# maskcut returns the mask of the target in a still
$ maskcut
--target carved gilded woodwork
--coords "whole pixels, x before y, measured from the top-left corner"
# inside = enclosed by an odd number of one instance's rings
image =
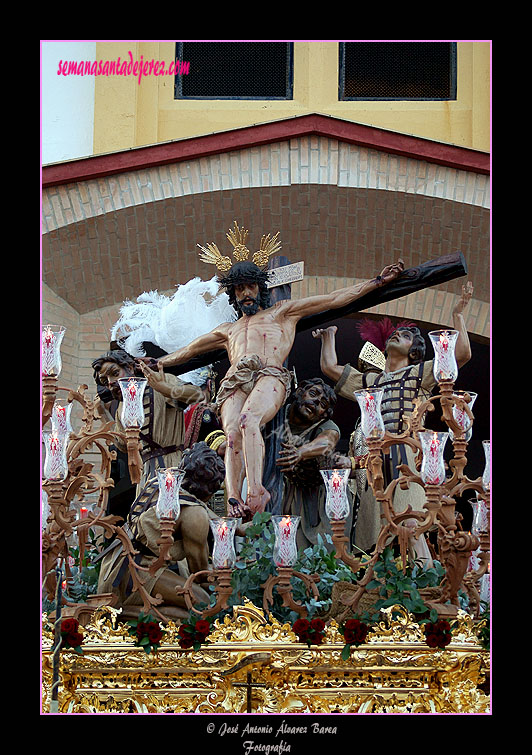
[[[423,630],[403,608],[382,610],[382,620],[372,628],[364,644],[352,649],[349,660],[342,660],[343,638],[334,619],[326,628],[324,644],[310,647],[298,641],[289,624],[283,624],[246,600],[222,620],[216,620],[207,643],[199,650],[181,650],[178,641],[178,626],[169,621],[157,654],[148,654],[134,644],[125,624],[119,623],[119,611],[110,607],[99,607],[84,630],[83,655],[62,651],[60,672],[59,711],[65,713],[92,713],[115,712],[138,713],[382,713],[489,713],[489,697],[480,689],[489,670],[487,653],[480,646],[473,618],[460,611],[452,642],[445,650],[433,650],[424,643]],[[43,654],[43,711],[48,713],[52,671],[51,662],[52,632],[45,624]]]

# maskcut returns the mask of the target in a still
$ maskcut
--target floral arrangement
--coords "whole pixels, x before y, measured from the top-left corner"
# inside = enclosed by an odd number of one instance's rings
[[[352,646],[357,646],[364,643],[370,628],[367,624],[356,618],[352,618],[345,621],[339,628],[339,630],[343,635],[346,644],[342,650],[341,657],[343,660],[347,660],[350,655]]]
[[[450,643],[452,638],[451,633],[451,627],[448,621],[443,619],[435,622],[427,622],[424,624],[425,640],[429,647],[443,649]]]
[[[146,615],[141,611],[137,619],[128,621],[129,627],[128,632],[136,638],[136,644],[144,649],[148,655],[151,651],[156,652],[163,636],[164,632],[160,627],[158,623],[150,613]]]
[[[254,604],[260,606],[263,600],[263,585],[269,577],[277,573],[273,557],[275,538],[270,512],[254,513],[252,522],[246,530],[246,536],[240,550],[232,577],[233,592],[229,599],[228,614],[233,606],[242,604],[244,596]],[[310,597],[303,581],[296,578],[292,579],[293,596],[294,600],[304,605],[311,616],[322,615],[329,609],[332,603],[332,592],[334,584],[339,581],[354,582],[355,576],[349,566],[336,559],[334,553],[328,551],[328,545],[332,544],[332,537],[327,533],[324,538],[318,534],[317,543],[299,552],[297,561],[294,565],[294,570],[308,575],[319,574],[319,598]],[[275,590],[271,613],[279,622],[293,624],[299,617],[295,611],[283,605],[279,594]]]
[[[314,644],[322,644],[324,637],[325,623],[322,619],[316,618],[311,620],[302,618],[299,618],[293,623],[292,628],[294,632],[298,637],[301,642],[306,642],[309,647]]]
[[[62,649],[71,649],[80,654],[84,654],[81,646],[83,639],[83,634],[79,630],[79,622],[73,618],[66,618],[61,623],[61,645]]]
[[[192,648],[196,650],[200,649],[201,645],[206,639],[211,629],[211,622],[206,619],[197,618],[190,616],[188,621],[181,624],[178,631],[179,641],[181,649],[188,649]]]

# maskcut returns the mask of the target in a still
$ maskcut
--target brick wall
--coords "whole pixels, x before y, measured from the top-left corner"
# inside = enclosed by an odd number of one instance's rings
[[[469,332],[489,337],[489,176],[436,165],[420,160],[397,156],[323,137],[302,137],[296,139],[97,179],[50,187],[43,192],[43,322],[65,325],[63,380],[72,386],[85,382],[93,389],[90,362],[108,348],[109,334],[122,302],[152,288],[168,293],[197,274],[206,279],[216,272],[199,262],[197,244],[216,241],[225,254],[229,250],[225,234],[235,218],[251,230],[250,245],[257,243],[261,233],[280,231],[284,253],[293,261],[305,260],[306,280],[293,286],[293,298],[330,290],[370,277],[401,254],[407,267],[459,249],[464,252],[476,293],[468,313]],[[450,323],[450,313],[463,281],[454,281],[381,306],[374,312],[436,323]]]

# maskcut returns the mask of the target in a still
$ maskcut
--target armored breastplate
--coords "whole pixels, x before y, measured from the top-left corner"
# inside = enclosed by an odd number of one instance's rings
[[[419,396],[420,392],[423,373],[423,362],[393,373],[382,373],[378,375],[371,387],[385,389],[381,405],[381,412],[386,429],[390,432],[395,433],[403,432],[403,417],[413,411],[414,400]]]

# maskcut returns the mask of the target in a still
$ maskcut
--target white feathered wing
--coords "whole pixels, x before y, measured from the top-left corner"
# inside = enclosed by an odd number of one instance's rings
[[[218,293],[219,285],[215,276],[210,281],[202,281],[198,276],[179,286],[172,296],[167,296],[156,291],[145,292],[138,296],[136,302],[125,301],[120,310],[118,319],[111,331],[111,339],[117,341],[130,355],[138,357],[146,355],[141,342],[152,342],[168,353],[172,352],[187,345],[197,337],[209,332],[222,322],[234,321],[237,315],[225,292]],[[200,386],[204,381],[204,367],[178,376],[184,381]]]

